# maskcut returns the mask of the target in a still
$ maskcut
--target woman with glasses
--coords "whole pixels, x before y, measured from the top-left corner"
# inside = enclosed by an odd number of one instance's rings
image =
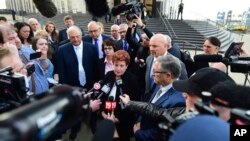
[[[100,79],[102,80],[107,72],[111,71],[115,68],[113,68],[112,57],[114,53],[114,52],[118,50],[118,48],[115,41],[111,39],[107,39],[109,40],[104,40],[102,44],[102,51],[104,52],[104,56],[103,58],[99,60],[99,71]]]
[[[130,62],[130,57],[127,51],[121,50],[114,52],[112,59],[114,69],[113,71],[109,71],[105,76],[103,82],[110,87],[110,92],[107,94],[102,96],[101,99],[103,104],[101,110],[103,119],[107,119],[112,112],[113,114],[113,120],[116,124],[116,128],[120,139],[122,141],[129,141],[133,134],[133,127],[136,118],[135,115],[127,110],[126,111],[121,103],[120,105],[120,100],[119,96],[125,94],[129,94],[131,98],[138,101],[139,100],[138,91],[138,86],[136,76],[128,71],[127,69]],[[109,100],[114,101],[116,106],[112,107],[112,109],[108,110],[107,108],[108,106],[107,101],[111,101]]]
[[[210,37],[208,38],[204,41],[203,46],[204,55],[218,55],[219,50],[221,45],[221,41],[216,37]],[[195,71],[202,68],[207,67],[212,67],[220,70],[224,72],[227,72],[227,68],[225,64],[221,62],[214,62],[200,61],[196,61],[194,64]],[[195,59],[196,60],[199,58]]]

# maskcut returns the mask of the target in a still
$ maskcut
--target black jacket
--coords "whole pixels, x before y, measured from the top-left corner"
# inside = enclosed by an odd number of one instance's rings
[[[141,102],[133,101],[129,101],[127,105],[126,104],[126,109],[127,109],[136,113],[138,113],[151,119],[157,121],[166,121],[170,115],[173,119],[174,118],[184,113],[185,111],[185,107],[177,107],[165,109],[166,108],[160,108],[151,103]]]

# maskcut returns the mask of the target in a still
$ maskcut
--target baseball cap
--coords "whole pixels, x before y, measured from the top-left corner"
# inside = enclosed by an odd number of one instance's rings
[[[239,85],[233,84],[229,82],[220,82],[211,88],[210,91],[212,93],[211,98],[211,102],[217,105],[218,105],[231,108],[237,108],[250,109],[250,87],[241,86]]]
[[[230,126],[228,123],[217,117],[208,115],[199,115],[199,116],[192,118],[186,121],[177,128],[175,133],[170,137],[170,141],[188,141],[186,140],[195,141],[229,141],[230,139]]]
[[[209,67],[207,67],[199,70],[192,74],[188,79],[184,80],[177,80],[173,82],[173,88],[178,91],[182,92],[193,93],[199,96],[201,96],[201,92],[204,91],[208,91],[215,85],[219,82],[222,82],[229,81],[233,83],[235,83],[233,79],[225,73],[217,69]]]

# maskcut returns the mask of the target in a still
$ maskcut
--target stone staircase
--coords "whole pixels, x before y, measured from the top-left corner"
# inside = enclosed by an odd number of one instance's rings
[[[235,40],[233,36],[231,36],[230,32],[223,30],[219,29],[215,26],[211,25],[206,22],[202,21],[197,21],[187,20],[183,21],[179,20],[174,20],[164,19],[164,21],[163,21],[159,18],[150,18],[146,25],[149,30],[155,33],[160,33],[169,35],[172,39],[174,43],[178,44],[180,48],[195,50],[201,50],[204,42],[205,38],[212,36],[214,36],[218,37],[221,41],[222,42],[221,51],[225,51],[234,40]],[[88,22],[92,20],[92,15],[88,14],[76,13],[78,14],[69,13],[67,14],[59,14],[52,18],[47,18],[42,16],[38,14],[28,14],[27,13],[26,18],[34,17],[38,19],[40,23],[42,23],[43,26],[49,19],[55,23],[58,30],[63,29],[64,27],[63,19],[65,15],[70,15],[74,18],[75,24],[82,28],[84,31],[86,35],[87,33],[87,26]],[[102,22],[104,26],[104,33],[108,35],[110,35],[110,28],[113,23],[113,16],[111,22],[105,23],[104,17],[100,17],[102,18],[98,18],[98,21]],[[124,17],[122,17],[124,22],[125,21]]]
[[[203,21],[198,21],[186,20],[185,22],[190,25],[190,26],[196,30],[206,38],[209,37],[214,36],[220,39],[221,43],[222,43],[221,46],[220,51],[224,52],[225,51],[226,51],[228,47],[229,47],[232,42],[236,41],[236,38],[228,31],[220,29],[217,27],[208,23],[209,22]]]

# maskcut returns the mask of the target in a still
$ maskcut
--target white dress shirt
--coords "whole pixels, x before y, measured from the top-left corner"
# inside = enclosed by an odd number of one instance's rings
[[[83,86],[86,84],[86,76],[84,68],[82,64],[83,49],[83,43],[81,42],[82,43],[78,46],[73,46],[74,48],[74,50],[76,54],[78,62],[78,66],[79,76],[80,85]]]

